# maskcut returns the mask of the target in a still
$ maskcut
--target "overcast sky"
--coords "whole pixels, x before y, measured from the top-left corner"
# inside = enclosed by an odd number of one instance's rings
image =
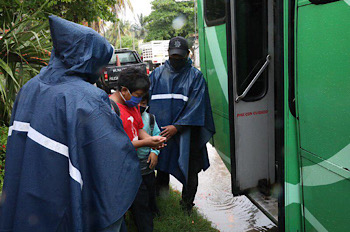
[[[131,24],[136,23],[137,21],[137,15],[141,14],[141,13],[145,16],[149,15],[151,12],[151,4],[152,0],[130,0],[131,3],[133,7],[133,12],[130,11],[130,9],[127,9],[124,14],[121,15],[122,18],[131,22]]]

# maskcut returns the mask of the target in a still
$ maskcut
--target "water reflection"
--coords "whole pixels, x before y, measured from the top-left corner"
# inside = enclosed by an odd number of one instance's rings
[[[195,203],[199,210],[208,220],[212,221],[213,226],[222,232],[234,232],[273,231],[278,231],[276,227],[271,220],[266,217],[246,196],[233,197],[231,193],[231,183],[230,174],[219,156],[215,150],[211,145],[208,145],[209,156],[211,167],[205,172],[201,172],[199,175],[199,188],[195,199]],[[176,189],[180,191],[182,189],[182,185],[175,178],[171,177],[171,185]]]

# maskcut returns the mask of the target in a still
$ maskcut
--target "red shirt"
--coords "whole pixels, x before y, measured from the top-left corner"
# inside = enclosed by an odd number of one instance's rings
[[[118,103],[117,104],[120,110],[120,117],[123,123],[123,126],[125,131],[129,137],[131,141],[139,140],[138,139],[139,133],[139,129],[142,129],[144,125],[142,119],[140,112],[138,108],[139,107],[133,107],[131,108],[125,105]]]

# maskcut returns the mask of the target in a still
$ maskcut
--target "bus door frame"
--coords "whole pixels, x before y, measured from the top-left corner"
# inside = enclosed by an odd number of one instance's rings
[[[235,26],[235,9],[234,2],[231,0],[227,2],[227,41],[228,67],[229,105],[230,137],[231,159],[231,165],[232,191],[235,196],[243,193],[237,184],[237,178],[236,141],[235,126],[237,122],[236,100],[237,96],[237,89],[235,88],[236,80],[235,65],[236,67],[236,53],[234,43],[234,38],[236,37]],[[283,2],[279,2],[278,0],[268,0],[268,54],[270,54],[272,59],[268,69],[268,88],[274,89],[274,78],[278,78],[282,80],[282,84],[277,85],[281,88],[277,92],[278,96],[283,98],[283,49]],[[279,198],[278,209],[279,212],[278,219],[279,228],[284,228],[284,161],[283,154],[280,155],[280,164],[277,171],[277,176],[274,176],[275,181],[279,183],[282,187],[282,193]],[[279,135],[283,134],[284,123],[282,126],[282,130],[276,131],[274,113],[272,110],[272,117],[269,118],[269,122],[271,129],[273,141],[269,145],[274,150],[269,155],[275,156],[275,151],[281,151],[284,144],[284,138],[280,139],[279,143],[275,143],[275,133]],[[275,96],[274,92],[264,97],[269,99],[269,109],[275,109],[274,100]],[[275,63],[275,51],[280,51],[276,58],[282,58],[276,66]],[[282,98],[282,106],[277,107],[282,111],[280,116],[283,120],[283,105],[284,103]],[[279,28],[274,28],[275,23]],[[278,11],[277,15],[274,11]],[[273,23],[269,25],[272,20]],[[273,221],[277,223],[276,220]]]

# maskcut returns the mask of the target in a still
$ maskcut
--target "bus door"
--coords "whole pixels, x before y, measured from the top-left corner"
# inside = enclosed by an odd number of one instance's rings
[[[233,192],[237,194],[246,193],[251,189],[259,186],[269,188],[269,186],[275,182],[275,174],[274,119],[274,90],[273,61],[274,57],[273,10],[273,0],[236,0],[231,2],[231,22],[232,60],[233,80],[231,84],[233,108],[230,113],[234,114],[232,122],[234,126],[232,140],[234,140],[234,146],[231,151],[232,184]]]

